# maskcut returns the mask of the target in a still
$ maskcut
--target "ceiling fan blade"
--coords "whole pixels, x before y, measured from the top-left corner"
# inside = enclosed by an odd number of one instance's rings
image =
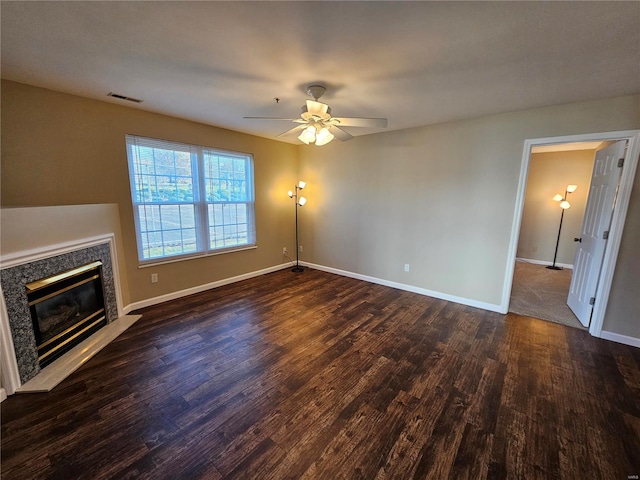
[[[289,135],[297,132],[305,128],[307,126],[305,125],[298,125],[288,130],[277,135],[276,134],[276,138],[279,137]]]
[[[344,117],[332,117],[333,120],[338,120],[340,126],[345,127],[367,127],[386,128],[389,121],[385,118],[366,118]]]
[[[350,140],[354,137],[345,131],[338,127],[334,125],[335,126],[332,126],[330,130],[333,135],[338,139],[342,141],[346,141]]]

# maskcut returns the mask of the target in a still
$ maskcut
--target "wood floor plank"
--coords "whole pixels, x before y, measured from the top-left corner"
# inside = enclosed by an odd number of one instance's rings
[[[468,395],[452,387],[446,400],[445,405],[432,430],[427,441],[422,448],[413,478],[420,479],[434,479],[448,478],[454,464],[466,426],[463,420],[468,404]]]
[[[487,478],[493,441],[493,434],[468,422],[464,429],[458,450],[457,450],[449,476],[449,478],[474,480],[480,478]]]
[[[283,270],[139,310],[140,320],[48,394],[13,395],[1,404],[1,479],[222,479],[406,479],[411,478],[464,479],[571,479],[575,478],[618,479],[640,474],[640,350],[592,337],[587,332],[514,314],[503,315],[307,268],[302,275]]]
[[[360,464],[362,457],[370,446],[370,438],[379,427],[384,414],[372,408],[365,404],[360,407],[349,419],[344,428],[340,431],[300,478],[310,480],[321,478],[349,478],[358,479],[369,478],[367,475],[368,471],[362,471]]]

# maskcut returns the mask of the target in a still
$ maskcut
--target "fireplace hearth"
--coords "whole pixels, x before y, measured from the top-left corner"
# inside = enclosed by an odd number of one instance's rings
[[[25,285],[34,331],[40,368],[44,367],[107,324],[102,283],[102,262],[96,261]]]

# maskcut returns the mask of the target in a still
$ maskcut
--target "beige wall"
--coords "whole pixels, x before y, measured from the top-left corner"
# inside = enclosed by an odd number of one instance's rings
[[[4,81],[2,85],[2,206],[114,203],[118,205],[131,303],[278,264],[283,245],[293,252],[292,203],[284,194],[299,178],[309,182],[305,194],[310,200],[300,213],[302,260],[386,279],[494,305],[501,301],[524,139],[640,128],[640,95],[505,114],[476,119],[360,137],[346,143],[334,142],[322,148],[294,146],[139,110]],[[138,269],[124,139],[127,133],[254,153],[259,249]],[[604,329],[640,338],[637,295],[628,292],[637,286],[639,230],[637,221],[626,227]],[[640,216],[638,177],[628,215]],[[150,284],[150,273],[159,273],[160,283]],[[402,271],[405,263],[412,265],[409,273]]]
[[[640,297],[639,293],[640,275],[640,168],[636,174],[625,224],[625,228],[620,248],[605,317],[605,323],[603,329],[609,331],[633,337],[640,338]]]
[[[116,253],[124,251],[122,239],[118,206],[114,204],[102,204],[98,205],[77,205],[42,207],[4,208],[0,211],[0,252],[2,256],[48,246],[71,242],[107,234],[114,234],[115,239]],[[130,304],[128,281],[126,273],[126,263],[122,255],[118,255],[119,280],[122,296],[123,305]]]
[[[524,142],[527,139],[640,128],[640,96],[627,96],[606,100],[536,109],[413,129],[359,137],[347,143],[334,142],[322,148],[300,148],[300,178],[309,181],[307,193],[309,201],[302,223],[301,242],[304,246],[304,260],[490,304],[498,305],[501,301]],[[640,337],[640,326],[637,317],[612,320],[608,313],[603,329],[616,328],[618,333]],[[640,244],[639,232],[630,228],[624,232],[623,244]],[[410,273],[403,272],[405,262],[411,265]]]
[[[296,182],[297,148],[291,145],[188,121],[2,80],[2,168],[1,199],[3,207],[114,203],[118,205],[122,229],[124,255],[130,302],[136,302],[282,263],[282,246],[288,246],[293,251],[294,237],[291,203],[285,192]],[[257,232],[257,249],[138,269],[137,255],[125,143],[126,133],[250,153],[254,155]],[[151,284],[150,273],[159,273],[159,283]]]
[[[553,261],[562,210],[557,202],[552,199],[555,194],[564,195],[566,186],[570,184],[578,185],[578,189],[567,196],[571,207],[564,212],[561,234],[556,262],[562,264],[573,264],[577,244],[572,240],[580,235],[594,162],[595,150],[582,150],[531,154],[525,201],[517,253],[517,257],[549,262]]]

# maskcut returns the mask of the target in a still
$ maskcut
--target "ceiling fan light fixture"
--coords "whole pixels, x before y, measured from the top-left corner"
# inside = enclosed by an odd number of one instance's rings
[[[304,129],[298,138],[299,140],[308,145],[310,143],[314,143],[316,139],[316,131],[315,126],[311,125]]]
[[[342,117],[332,117],[332,110],[327,104],[317,101],[325,92],[327,88],[323,85],[315,84],[307,87],[307,92],[314,100],[308,99],[302,107],[300,117],[296,118],[259,117],[244,117],[245,119],[268,120],[284,120],[293,122],[298,125],[276,136],[279,137],[298,133],[298,140],[306,145],[313,144],[321,146],[331,142],[335,138],[341,141],[351,140],[354,136],[341,128],[343,127],[387,128],[387,118]]]
[[[316,146],[320,146],[325,145],[330,142],[334,139],[334,136],[327,127],[322,127],[322,128],[318,133],[316,136],[316,143],[315,141]]]

